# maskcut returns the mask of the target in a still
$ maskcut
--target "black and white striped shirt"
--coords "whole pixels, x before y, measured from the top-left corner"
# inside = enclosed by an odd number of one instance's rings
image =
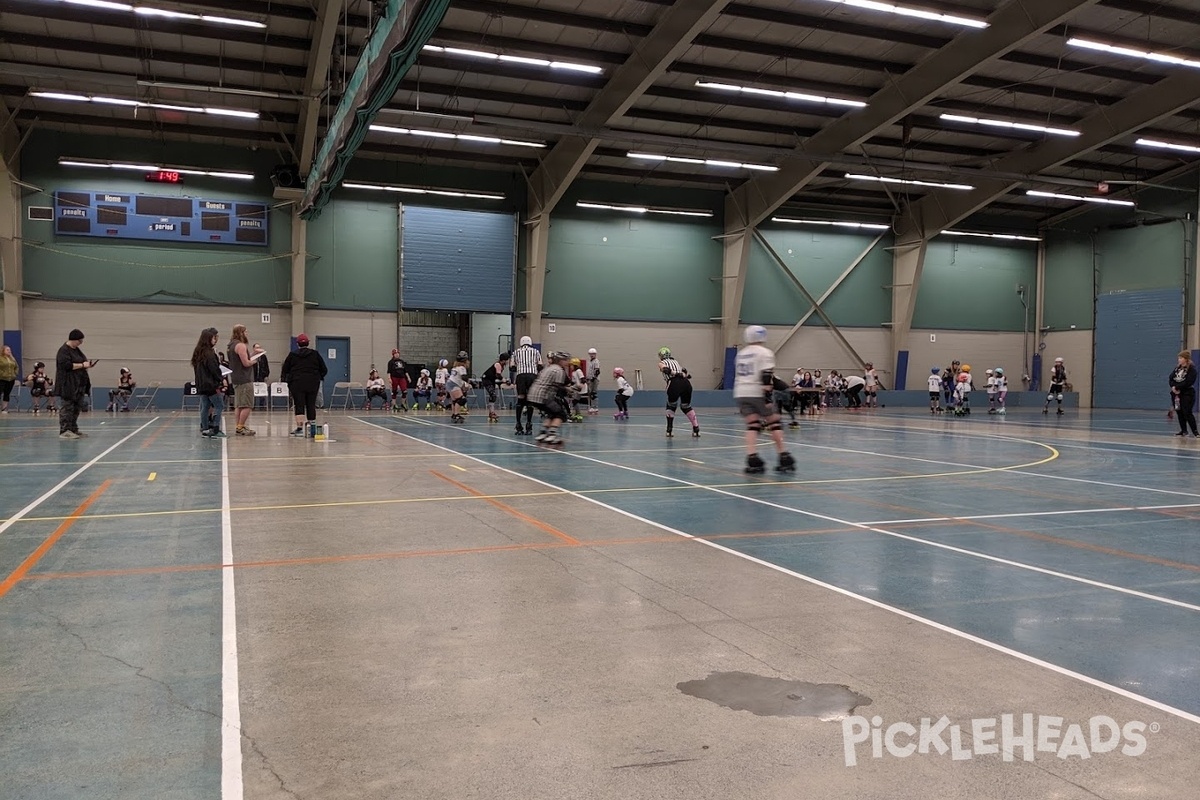
[[[517,374],[536,374],[544,365],[542,354],[537,349],[530,345],[523,345],[513,351],[511,361],[515,368]]]
[[[660,368],[665,380],[669,382],[673,378],[684,373],[684,370],[678,361],[673,358],[668,357],[660,360]]]

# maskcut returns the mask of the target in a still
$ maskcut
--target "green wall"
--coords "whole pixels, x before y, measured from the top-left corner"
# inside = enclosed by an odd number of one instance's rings
[[[788,269],[814,298],[820,298],[851,263],[870,247],[876,235],[792,226],[762,227],[763,236],[786,264]],[[877,327],[890,320],[892,262],[890,233],[876,244],[854,270],[821,306],[838,327]],[[812,307],[776,261],[758,241],[751,244],[741,316],[744,323],[776,325],[792,325]],[[811,326],[824,326],[824,321],[815,313],[805,324]]]
[[[1025,322],[1025,310],[1016,291],[1018,283],[1028,288],[1029,326],[1034,326],[1037,251],[1035,242],[1024,245],[995,245],[974,240],[942,236],[929,242],[911,327],[922,329],[991,331],[1023,331]]]
[[[706,323],[720,315],[722,248],[717,238],[722,232],[719,210],[720,194],[581,182],[573,187],[559,204],[551,220],[543,308],[548,319],[557,317]],[[640,215],[575,207],[578,200],[606,203],[641,203],[679,208],[711,208],[715,212],[712,218]]]
[[[398,207],[396,203],[349,195],[347,190],[333,199],[318,218],[309,222],[307,228],[307,263],[305,283],[306,300],[317,302],[319,308],[395,311],[397,307],[398,253]]]
[[[1045,277],[1044,324],[1056,330],[1066,330],[1074,326],[1081,330],[1094,328],[1093,268],[1092,239],[1086,235],[1050,231],[1045,235]]]
[[[275,209],[269,218],[269,248],[222,245],[178,244],[55,236],[52,221],[30,221],[24,212],[23,287],[49,298],[137,302],[248,305],[269,305],[290,295],[290,213]],[[275,157],[243,149],[35,132],[21,154],[22,181],[41,188],[23,195],[23,206],[53,206],[53,192],[61,189],[108,190],[165,196],[195,196],[218,200],[249,200],[273,203],[268,175]],[[58,166],[59,155],[110,160],[126,159],[254,172],[260,177],[252,183],[191,176],[182,185],[146,184],[139,173]]]

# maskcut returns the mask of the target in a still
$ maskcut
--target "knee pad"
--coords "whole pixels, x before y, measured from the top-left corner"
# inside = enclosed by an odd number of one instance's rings
[[[751,431],[758,432],[762,431],[762,423],[760,419],[756,419],[747,422],[747,429]]]
[[[1050,401],[1055,399],[1055,393],[1051,393],[1047,395],[1047,401]]]
[[[682,404],[681,407],[681,411],[686,415],[692,412],[692,407],[688,404]]]
[[[767,424],[767,429],[770,431],[777,431],[782,429],[782,425],[781,420],[775,419]]]
[[[1060,402],[1064,399],[1064,395],[1060,393],[1058,394],[1057,394],[1055,399]]]
[[[669,402],[666,406],[666,411],[668,417],[673,417],[676,409],[677,404]]]

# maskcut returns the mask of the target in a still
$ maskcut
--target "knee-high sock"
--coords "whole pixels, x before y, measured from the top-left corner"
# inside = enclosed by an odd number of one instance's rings
[[[698,427],[697,417],[695,411],[690,409],[686,413],[686,415],[693,427]]]

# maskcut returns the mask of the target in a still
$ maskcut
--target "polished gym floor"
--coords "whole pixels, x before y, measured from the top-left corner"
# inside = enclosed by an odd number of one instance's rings
[[[15,413],[0,417],[0,796],[7,800],[467,798],[788,798],[1196,798],[1200,755],[1200,439],[1178,439],[1165,415],[1105,412],[941,419],[916,409],[827,413],[786,434],[798,471],[745,476],[742,427],[731,409],[700,409],[702,437],[664,438],[662,412],[636,406],[628,423],[604,414],[567,427],[565,449],[545,449],[478,414],[459,427],[440,414],[325,414],[331,441],[291,439],[289,415],[255,413],[256,437],[202,440],[193,412],[85,414],[82,441],[58,440],[55,419]]]

